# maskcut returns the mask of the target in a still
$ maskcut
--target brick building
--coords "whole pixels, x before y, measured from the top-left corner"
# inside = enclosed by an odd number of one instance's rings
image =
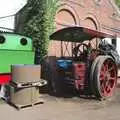
[[[120,14],[119,10],[115,4],[114,0],[61,0],[60,2],[60,6],[55,18],[56,24],[56,28],[57,30],[61,28],[66,27],[73,25],[85,26],[86,27],[94,29],[100,31],[120,36]],[[67,56],[71,54],[73,54],[72,53],[69,48],[72,48],[73,44],[74,43],[64,43],[56,41],[52,41],[49,46],[48,55],[53,56],[59,56],[63,55]],[[22,25],[24,20],[23,17],[22,16],[25,16],[25,12],[24,9],[26,8],[24,8],[20,10],[16,16],[16,30],[17,32],[21,32],[22,30]],[[69,52],[67,52],[66,47],[66,45],[69,50]],[[21,17],[23,18],[21,19],[20,19]]]

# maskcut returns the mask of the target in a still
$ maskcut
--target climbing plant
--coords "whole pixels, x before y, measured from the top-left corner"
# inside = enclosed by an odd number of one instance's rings
[[[26,9],[27,11],[27,15],[24,25],[24,34],[32,37],[33,41],[33,44],[35,49],[39,48],[40,56],[40,61],[42,61],[44,57],[47,53],[49,40],[49,36],[54,29],[55,28],[54,23],[56,13],[58,6],[59,0],[28,0],[27,3]]]
[[[116,3],[119,8],[120,8],[120,0],[115,0]]]

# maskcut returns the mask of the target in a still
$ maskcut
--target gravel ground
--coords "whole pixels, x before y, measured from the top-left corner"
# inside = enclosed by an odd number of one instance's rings
[[[0,104],[0,120],[120,120],[120,89],[119,87],[116,91],[116,95],[111,99],[104,101],[99,101],[92,99],[85,99],[77,97],[67,98],[58,98],[47,95],[42,95],[42,97],[44,100],[44,104],[36,105],[32,107],[25,108],[18,111],[13,107],[5,103]]]

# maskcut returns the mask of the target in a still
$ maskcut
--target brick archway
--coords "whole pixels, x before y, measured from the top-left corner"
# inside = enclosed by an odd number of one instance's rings
[[[90,28],[96,30],[97,30],[97,25],[95,21],[90,17],[87,17],[84,21],[84,26],[88,28]]]
[[[94,13],[87,13],[84,18],[82,23],[83,25],[83,26],[97,30],[99,30],[100,32],[101,29],[99,21]]]
[[[71,26],[72,25],[76,25],[77,24],[76,19],[73,13],[69,10],[65,8],[66,9],[61,9],[56,15],[55,21],[56,23],[56,28],[57,30],[62,28]]]
[[[65,4],[61,4],[61,6],[60,6],[55,18],[56,28],[56,30],[58,30],[62,28],[67,27],[74,25],[79,25],[79,20],[80,22],[79,16],[78,16],[76,11],[69,5]],[[50,56],[51,54],[59,57],[60,56],[72,56],[72,49],[74,45],[75,44],[73,44],[69,42],[64,42],[52,41],[50,44],[49,50],[51,51],[48,53],[51,53]]]
[[[83,26],[94,30],[100,30],[100,27],[98,21],[95,19],[96,18],[91,15],[89,15],[84,19],[83,24]],[[98,44],[99,44],[98,41],[95,40],[98,38],[96,38],[91,41],[93,49],[94,47],[95,49]]]
[[[62,28],[71,26],[72,25],[79,25],[80,23],[79,24],[80,20],[79,16],[75,10],[71,5],[67,4],[61,4],[55,18],[56,25],[57,29],[61,28],[62,26]]]
[[[56,22],[56,28],[57,30],[62,28],[67,27],[74,25],[78,24],[77,23],[76,17],[75,16],[75,12],[74,14],[73,10],[70,9],[73,9],[65,6],[61,6],[63,7],[57,12],[55,20]],[[72,56],[72,50],[73,44],[69,42],[62,42],[60,43],[61,49],[60,47],[61,52],[61,56]]]

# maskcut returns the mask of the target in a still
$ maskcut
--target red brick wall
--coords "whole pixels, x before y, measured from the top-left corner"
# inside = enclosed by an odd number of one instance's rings
[[[61,29],[59,28],[67,27],[72,25],[76,25],[88,27],[94,29],[96,29],[100,31],[112,34],[117,34],[115,35],[120,36],[120,23],[119,12],[116,7],[112,0],[61,0],[60,6],[55,18],[56,24],[56,30]],[[63,54],[64,56],[68,56],[73,54],[71,52],[72,44],[73,43],[66,43],[68,44],[69,54],[67,51],[64,43],[59,42],[55,41],[52,41],[49,46],[49,53],[48,51],[49,56],[60,56]]]

